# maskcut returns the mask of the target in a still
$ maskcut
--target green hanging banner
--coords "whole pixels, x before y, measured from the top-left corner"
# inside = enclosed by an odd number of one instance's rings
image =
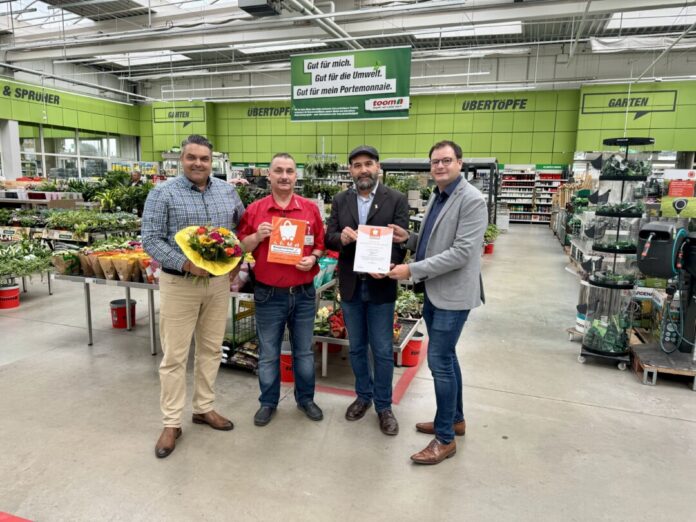
[[[311,121],[407,118],[409,109],[411,47],[393,48],[361,50],[316,54],[296,55],[291,58],[291,85],[292,92],[291,121]]]

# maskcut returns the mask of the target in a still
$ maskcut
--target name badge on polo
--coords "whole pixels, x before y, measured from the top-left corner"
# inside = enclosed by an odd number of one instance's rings
[[[312,234],[308,234],[306,235],[305,236],[305,243],[304,241],[305,246],[313,246],[314,244],[314,235]]]

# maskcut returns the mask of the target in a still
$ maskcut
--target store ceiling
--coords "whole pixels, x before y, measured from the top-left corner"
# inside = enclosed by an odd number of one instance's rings
[[[620,37],[648,35],[680,36],[696,22],[696,1],[672,0],[437,0],[425,1],[341,0],[314,2],[310,0],[280,1],[281,15],[257,19],[239,8],[237,0],[30,0],[0,1],[0,38],[0,46],[5,64],[31,67],[32,62],[74,63],[101,71],[112,72],[125,81],[135,82],[155,78],[204,75],[212,72],[286,68],[290,54],[309,52],[408,45],[412,47],[415,59],[426,60],[457,52],[462,58],[531,53],[536,46],[552,43],[568,44],[571,48],[586,42],[589,37]]]

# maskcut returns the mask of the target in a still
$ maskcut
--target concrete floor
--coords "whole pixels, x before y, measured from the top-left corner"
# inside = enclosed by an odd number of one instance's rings
[[[632,373],[609,365],[576,362],[579,346],[568,341],[565,328],[573,325],[578,283],[564,268],[567,258],[546,226],[516,226],[496,242],[494,255],[485,257],[484,270],[488,304],[472,313],[460,341],[459,351],[464,374],[467,433],[454,457],[435,467],[412,466],[408,456],[426,446],[430,437],[414,432],[413,423],[433,418],[434,408],[433,382],[424,363],[395,412],[402,432],[393,438],[380,434],[374,412],[355,424],[343,420],[349,397],[323,393],[316,396],[325,413],[324,422],[312,423],[295,408],[291,388],[285,386],[279,412],[269,426],[257,429],[252,422],[258,391],[255,376],[234,370],[220,370],[217,408],[236,422],[233,432],[219,432],[190,423],[190,405],[176,451],[168,459],[156,460],[152,450],[160,429],[157,367],[160,357],[149,356],[145,293],[137,292],[139,325],[134,332],[111,330],[107,302],[122,295],[106,286],[93,291],[95,345],[87,348],[81,286],[57,281],[54,296],[46,296],[46,286],[36,277],[20,308],[0,312],[0,420],[0,510],[37,521],[151,520],[497,520],[696,520],[693,492],[696,481],[696,395],[685,382],[660,381],[657,387],[643,386]],[[346,361],[333,354],[328,377],[317,382],[345,388],[353,381]]]

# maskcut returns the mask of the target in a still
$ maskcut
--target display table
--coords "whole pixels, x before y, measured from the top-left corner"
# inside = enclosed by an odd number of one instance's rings
[[[81,283],[83,287],[85,302],[85,310],[88,333],[88,346],[93,345],[93,332],[92,325],[90,285],[101,285],[121,287],[125,289],[126,307],[126,316],[127,330],[132,330],[130,311],[131,303],[130,292],[131,288],[144,289],[148,291],[148,311],[151,355],[157,355],[155,329],[154,291],[159,289],[159,286],[155,284],[111,280],[89,277],[52,274],[50,277],[56,280],[68,281],[76,283]]]
[[[402,353],[406,346],[416,332],[423,318],[417,319],[398,318],[398,322],[402,327],[398,342],[394,342],[393,349],[397,356],[397,365],[401,367],[402,361]],[[325,378],[327,374],[328,356],[328,345],[333,344],[343,346],[350,346],[348,338],[338,338],[327,336],[313,336],[312,342],[321,344],[322,357],[321,368],[321,376]]]

